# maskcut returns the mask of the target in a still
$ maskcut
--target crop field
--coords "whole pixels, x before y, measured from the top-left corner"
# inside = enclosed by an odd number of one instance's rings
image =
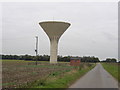
[[[119,72],[120,68],[120,63],[102,63],[103,67],[114,77],[120,82],[120,70]]]
[[[35,61],[31,61],[15,60],[3,60],[2,63],[2,86],[3,90],[5,88],[21,88],[34,87],[34,83],[38,81],[39,79],[39,85],[43,85],[45,81],[49,78],[50,80],[51,76],[54,77],[59,76],[63,77],[63,74],[68,72],[73,71],[76,69],[86,68],[86,65],[85,65],[81,63],[80,67],[79,68],[74,66],[70,66],[69,63],[65,63],[61,62],[63,63],[53,64],[49,64],[49,62],[45,62],[39,61],[37,66],[35,63]],[[91,64],[88,64],[88,66],[91,66]]]
[[[38,66],[37,64],[36,66],[34,61],[26,61],[10,60],[5,60],[3,61],[2,62],[2,87],[4,88],[8,88],[13,87],[11,88],[20,87],[34,81],[38,79],[43,79],[43,80],[48,77],[48,76],[54,72],[55,74],[55,72],[59,73],[63,73],[71,70],[72,69],[74,68],[68,65],[70,64],[66,63],[60,63],[56,65],[54,64],[50,64],[47,62],[38,62]]]

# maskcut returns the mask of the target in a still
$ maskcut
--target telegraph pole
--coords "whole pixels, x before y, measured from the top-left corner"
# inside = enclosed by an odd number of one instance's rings
[[[36,50],[35,48],[36,56],[36,65],[37,65],[38,53],[38,36],[36,36]]]

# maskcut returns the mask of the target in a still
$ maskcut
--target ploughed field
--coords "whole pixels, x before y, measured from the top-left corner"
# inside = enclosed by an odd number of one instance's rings
[[[69,65],[69,63],[63,63],[53,64],[49,64],[49,62],[41,62],[39,61],[37,66],[35,63],[35,61],[31,61],[15,60],[2,60],[2,88],[9,88],[24,87],[24,86],[37,80],[44,80],[51,75],[60,74],[67,72],[68,72],[74,69],[75,67]]]

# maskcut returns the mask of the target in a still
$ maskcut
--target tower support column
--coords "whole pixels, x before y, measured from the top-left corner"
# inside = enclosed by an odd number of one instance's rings
[[[70,23],[58,21],[44,21],[46,22],[41,22],[39,23],[40,25],[43,29],[49,38],[50,42],[50,63],[57,63],[57,59],[58,47],[58,43],[59,39],[61,36],[67,29],[70,25]]]
[[[51,40],[50,38],[50,63],[57,63],[57,59],[58,47],[58,38],[54,36]]]

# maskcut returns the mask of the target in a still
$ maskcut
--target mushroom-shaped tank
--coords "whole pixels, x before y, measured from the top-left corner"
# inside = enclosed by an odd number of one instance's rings
[[[39,23],[40,25],[46,33],[48,36],[50,40],[50,63],[57,63],[57,58],[58,44],[59,39],[61,36],[67,29],[70,25],[71,24],[66,22],[52,21],[47,21],[45,22],[41,22]]]

